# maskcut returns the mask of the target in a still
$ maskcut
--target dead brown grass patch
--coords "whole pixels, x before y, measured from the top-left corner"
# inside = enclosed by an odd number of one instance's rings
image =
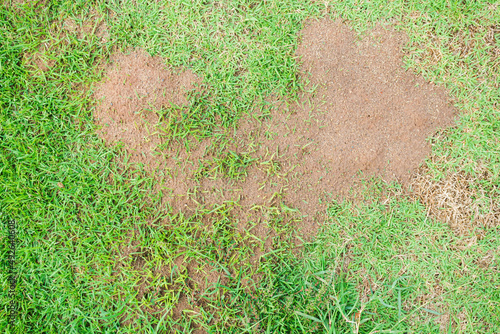
[[[414,195],[424,203],[428,209],[430,214],[436,219],[448,223],[453,230],[459,234],[468,234],[477,227],[490,228],[500,225],[500,200],[491,195],[498,192],[497,186],[493,185],[493,189],[485,190],[480,186],[483,180],[490,180],[492,176],[490,171],[478,164],[477,163],[476,176],[462,171],[448,173],[444,178],[436,179],[430,171],[428,166],[424,165],[417,170],[410,183],[410,187]]]

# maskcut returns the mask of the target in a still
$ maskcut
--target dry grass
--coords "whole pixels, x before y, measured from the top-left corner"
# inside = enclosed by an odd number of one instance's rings
[[[448,223],[455,233],[460,234],[469,234],[475,227],[483,227],[488,228],[496,226],[500,224],[500,200],[492,196],[498,190],[496,185],[492,184],[492,189],[486,190],[478,185],[482,184],[484,180],[492,179],[491,172],[486,168],[478,164],[476,168],[476,176],[463,171],[455,172],[447,172],[443,178],[435,178],[427,165],[420,167],[413,176],[410,185],[413,195],[417,197],[428,209],[429,214],[438,220]],[[441,165],[446,165],[446,162],[440,162]],[[439,158],[433,157],[434,160]]]

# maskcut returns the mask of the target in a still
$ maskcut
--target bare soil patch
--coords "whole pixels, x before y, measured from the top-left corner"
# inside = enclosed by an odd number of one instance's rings
[[[404,36],[392,30],[377,28],[368,37],[358,41],[354,33],[341,23],[322,20],[308,25],[304,31],[303,41],[297,52],[304,61],[303,68],[312,72],[311,83],[320,85],[314,100],[324,104],[318,108],[318,151],[317,159],[328,160],[339,175],[352,176],[359,170],[368,175],[380,174],[388,180],[397,179],[402,182],[408,181],[411,172],[430,153],[430,146],[425,140],[439,128],[451,125],[455,111],[449,104],[446,91],[403,69],[402,52]],[[343,180],[338,178],[329,184],[349,183],[348,178]]]
[[[326,207],[325,201],[332,197],[344,197],[351,186],[361,177],[381,176],[387,181],[397,180],[406,185],[411,174],[430,152],[430,146],[425,140],[439,129],[452,124],[455,111],[448,101],[446,91],[403,69],[402,52],[404,36],[397,32],[379,27],[361,40],[344,24],[324,19],[319,21],[311,21],[306,25],[297,54],[303,62],[301,71],[310,73],[308,88],[317,87],[313,93],[304,95],[299,102],[289,106],[278,100],[279,111],[272,115],[272,120],[259,129],[252,125],[246,125],[244,132],[260,132],[253,137],[260,138],[266,151],[279,152],[277,160],[282,172],[289,177],[276,181],[286,190],[282,198],[288,206],[298,208],[304,216],[303,228],[306,234],[313,234],[317,228],[317,213]],[[271,138],[266,138],[270,132]]]
[[[124,143],[124,147],[131,156],[132,161],[153,165],[157,165],[158,159],[154,154],[155,149],[161,142],[158,129],[159,119],[156,111],[172,103],[176,105],[187,105],[185,91],[193,88],[193,84],[198,79],[190,70],[179,74],[175,74],[165,68],[163,61],[157,57],[152,57],[141,51],[136,51],[129,54],[114,54],[108,67],[106,80],[96,88],[95,98],[103,101],[96,107],[94,115],[97,123],[101,128],[98,133],[108,144]]]
[[[108,79],[98,87],[95,97],[102,100],[95,113],[97,123],[102,127],[99,133],[110,144],[122,142],[134,162],[143,163],[163,177],[165,200],[175,211],[189,212],[200,204],[206,207],[226,201],[237,201],[243,214],[256,206],[284,206],[301,211],[302,219],[300,225],[306,235],[313,235],[318,227],[318,215],[331,197],[343,197],[361,172],[363,177],[379,175],[388,181],[397,180],[406,184],[411,173],[431,151],[426,139],[438,129],[452,124],[454,110],[448,102],[446,91],[404,70],[401,50],[404,37],[395,31],[378,28],[361,41],[346,25],[326,19],[307,23],[296,55],[303,61],[302,69],[304,78],[311,72],[309,88],[316,87],[313,93],[307,93],[297,102],[290,105],[285,101],[275,101],[276,108],[270,119],[262,125],[249,119],[242,121],[234,136],[233,149],[239,153],[249,153],[249,147],[257,147],[251,154],[257,160],[243,181],[201,179],[194,183],[198,158],[210,158],[207,148],[209,143],[203,143],[188,154],[174,147],[162,152],[156,148],[162,143],[158,114],[154,111],[170,104],[187,105],[185,90],[193,89],[198,79],[191,71],[174,74],[165,69],[161,59],[151,57],[140,51],[125,55],[115,55],[108,71]]]
[[[121,142],[133,162],[144,164],[157,179],[165,202],[175,213],[182,212],[188,216],[201,209],[209,209],[219,205],[233,205],[230,214],[241,230],[252,229],[251,233],[264,240],[266,249],[272,248],[272,237],[277,234],[271,225],[291,223],[301,229],[304,239],[314,235],[322,221],[322,213],[331,199],[344,197],[351,186],[362,177],[380,176],[388,181],[397,180],[406,185],[412,172],[431,151],[425,139],[453,122],[454,110],[448,101],[446,91],[403,69],[402,53],[403,36],[395,31],[378,28],[361,40],[344,24],[326,19],[307,23],[296,55],[302,60],[302,79],[311,81],[306,86],[308,90],[296,103],[274,98],[274,108],[269,118],[261,123],[250,117],[244,118],[231,138],[230,149],[237,154],[249,156],[255,159],[248,168],[246,177],[236,180],[221,176],[200,176],[200,162],[216,158],[211,141],[201,142],[187,153],[183,147],[172,144],[162,150],[164,125],[157,112],[171,105],[188,106],[186,91],[195,89],[200,80],[190,71],[174,72],[166,68],[162,60],[139,50],[126,54],[114,54],[107,70],[107,78],[96,88],[95,97],[102,102],[95,108],[95,119],[99,128],[98,133],[110,146]],[[186,267],[195,286],[205,289],[220,278],[220,274],[208,269],[199,275],[189,263]],[[257,264],[262,251],[255,247],[256,257],[251,259]],[[202,218],[210,226],[210,215]]]

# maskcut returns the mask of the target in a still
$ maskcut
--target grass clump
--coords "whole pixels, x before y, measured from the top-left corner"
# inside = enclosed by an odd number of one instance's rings
[[[337,265],[341,264],[348,269],[348,280],[357,285],[362,295],[373,301],[381,295],[383,302],[372,304],[369,310],[379,315],[372,320],[384,328],[430,332],[449,330],[464,332],[483,331],[492,333],[498,330],[500,322],[495,310],[499,302],[495,278],[498,274],[496,265],[492,262],[486,267],[481,262],[499,246],[496,230],[485,229],[466,236],[455,235],[446,223],[429,219],[422,204],[402,194],[397,188],[385,189],[390,195],[384,198],[372,194],[370,198],[379,200],[357,204],[345,202],[330,211],[332,224],[325,229],[324,239],[336,254]]]
[[[224,176],[234,180],[244,179],[247,175],[247,167],[257,158],[252,158],[249,154],[243,153],[237,153],[233,151],[229,151],[220,157],[216,157],[211,160],[206,160],[201,162],[199,169],[196,174],[196,178],[216,178],[219,176]]]
[[[323,252],[319,258],[313,258],[313,254],[318,255],[314,250],[319,250],[317,244],[306,247],[307,258],[291,260],[291,254],[275,255],[266,260],[267,265],[264,270],[264,278],[254,296],[248,296],[247,307],[247,329],[254,332],[281,333],[309,332],[344,333],[356,332],[360,322],[359,315],[360,305],[355,287],[346,281],[344,277],[335,273],[330,267],[330,263]]]

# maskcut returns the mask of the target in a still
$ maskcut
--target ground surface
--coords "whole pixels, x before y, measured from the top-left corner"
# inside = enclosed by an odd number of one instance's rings
[[[206,205],[213,205],[212,201],[232,200],[241,204],[243,213],[272,200],[300,211],[304,217],[301,227],[308,236],[315,232],[319,223],[312,218],[325,209],[320,200],[340,196],[348,190],[360,171],[362,177],[381,176],[387,181],[398,180],[404,184],[431,150],[425,139],[441,128],[451,125],[454,112],[444,89],[428,83],[403,69],[402,34],[380,28],[360,41],[346,25],[325,19],[306,23],[297,52],[302,64],[300,69],[312,92],[303,94],[297,102],[272,101],[275,109],[264,122],[255,122],[243,118],[233,136],[235,155],[248,155],[252,161],[263,162],[272,154],[273,163],[279,166],[279,171],[265,173],[257,168],[249,170],[240,182],[222,181],[216,183],[198,178],[201,167],[199,161],[212,154],[206,142],[188,155],[179,153],[179,148],[164,142],[165,119],[160,120],[162,108],[187,105],[185,91],[192,90],[197,79],[190,71],[175,76],[167,70],[161,60],[138,51],[113,57],[105,75],[105,81],[98,86],[94,97],[101,101],[96,109],[95,116],[102,138],[109,144],[123,143],[132,161],[144,164],[161,177],[167,187],[164,196],[175,195],[165,201],[176,208],[176,212],[191,212],[200,202]],[[234,193],[218,198],[212,192]],[[196,191],[202,194],[199,198],[189,198]],[[277,190],[281,197],[272,199]],[[263,187],[268,182],[271,186]]]
[[[214,2],[66,2],[62,1],[3,2],[0,13],[0,206],[3,221],[15,220],[18,233],[4,223],[0,243],[2,277],[0,327],[8,332],[121,332],[125,333],[212,332],[328,332],[367,333],[380,331],[429,332],[499,332],[499,190],[498,127],[500,36],[497,3],[402,2],[358,4],[343,2],[264,1],[224,1]],[[15,236],[16,262],[9,262],[10,237]],[[15,288],[9,284],[9,268],[18,276]],[[17,305],[17,315],[8,310],[9,301]]]

